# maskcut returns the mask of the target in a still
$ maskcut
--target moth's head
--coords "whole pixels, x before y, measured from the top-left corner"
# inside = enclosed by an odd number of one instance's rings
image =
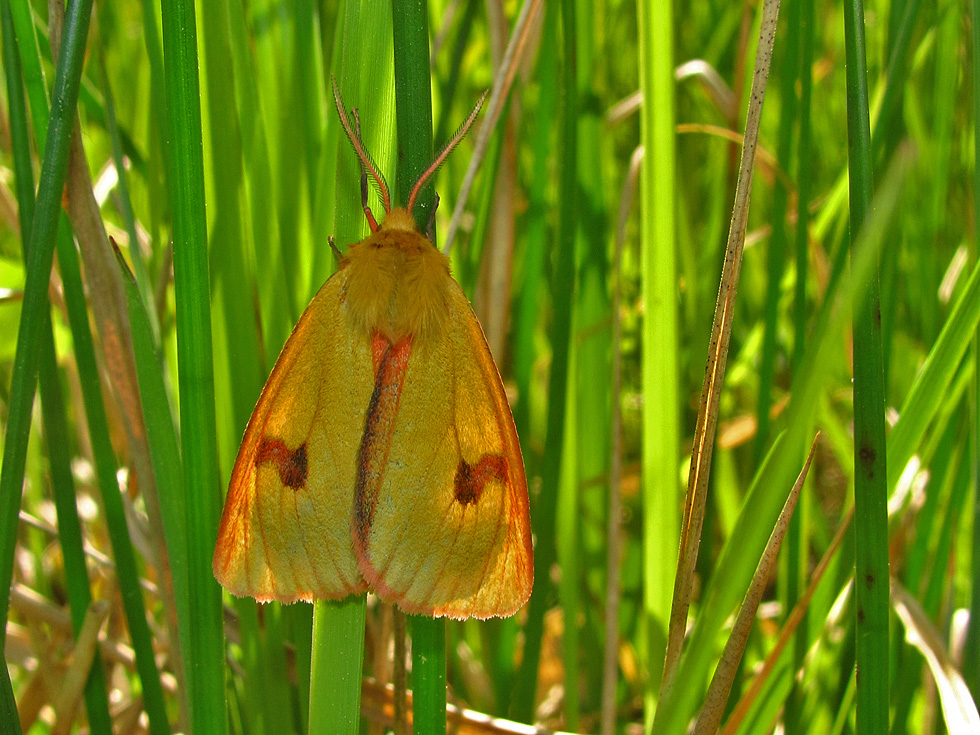
[[[419,194],[425,184],[435,173],[472,125],[486,97],[485,93],[464,122],[427,168],[420,175],[412,188],[405,209],[392,207],[387,182],[365,147],[361,139],[359,121],[356,108],[348,112],[341,98],[336,80],[332,79],[335,102],[343,128],[360,161],[362,172],[361,190],[362,202],[372,233],[376,233],[382,229],[404,229],[417,232],[417,227],[412,216],[412,210]],[[385,212],[382,224],[378,223],[367,204],[367,182],[369,178],[373,183],[380,196]]]
[[[380,230],[416,233],[418,232],[417,224],[408,209],[399,207],[395,207],[388,211],[384,220],[380,225]]]

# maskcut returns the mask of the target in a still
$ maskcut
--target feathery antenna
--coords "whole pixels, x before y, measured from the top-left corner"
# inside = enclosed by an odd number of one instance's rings
[[[472,111],[449,141],[443,148],[429,167],[421,174],[413,187],[408,200],[406,209],[410,214],[418,194],[426,182],[439,168],[453,149],[465,135],[475,120],[487,95],[485,91]]]
[[[336,79],[331,78],[335,102],[340,118],[342,126],[361,163],[362,168],[374,181],[378,189],[386,215],[390,212],[391,206],[388,185],[361,140],[359,130],[359,122],[356,117],[353,125],[340,94]],[[363,203],[364,210],[369,222],[372,232],[378,231],[379,226],[368,206],[365,199]]]

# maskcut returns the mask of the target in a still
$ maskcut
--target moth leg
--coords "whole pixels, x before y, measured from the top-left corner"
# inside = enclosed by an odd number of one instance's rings
[[[438,193],[434,194],[434,202],[426,230],[426,235],[430,242],[435,242],[435,218],[440,200]]]
[[[361,174],[360,184],[362,208],[370,226],[371,232],[377,232],[379,228],[378,224],[368,204],[368,175],[366,167],[362,159],[360,162]],[[355,130],[358,141],[361,141],[361,132],[358,112],[356,108],[351,108],[355,123]]]
[[[339,250],[335,244],[334,236],[330,235],[328,238],[328,243],[333,252],[338,263],[342,261],[343,257]]]

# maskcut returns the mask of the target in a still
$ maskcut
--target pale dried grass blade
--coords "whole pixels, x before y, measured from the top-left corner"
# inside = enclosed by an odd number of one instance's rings
[[[756,148],[766,85],[770,68],[779,10],[779,0],[766,0],[764,6],[738,180],[728,241],[710,341],[710,345],[697,422],[681,532],[680,550],[671,611],[663,677],[661,682],[660,699],[671,689],[679,666],[705,509],[709,470],[711,463],[720,396],[723,385],[746,229]]]
[[[626,237],[625,228],[634,200],[641,165],[644,158],[644,146],[638,146],[633,152],[621,195],[617,222],[613,269],[615,282],[612,311],[613,317],[613,404],[611,448],[609,511],[607,542],[607,573],[601,727],[601,735],[614,735],[616,727],[616,699],[619,663],[619,639],[618,630],[620,591],[620,569],[622,550],[622,533],[621,522],[622,508],[621,487],[622,465],[622,415],[620,404],[622,362],[620,347],[622,330],[621,309],[622,292],[621,273],[622,254]]]
[[[566,733],[495,717],[447,703],[447,731],[455,735],[571,735]],[[394,723],[394,689],[392,685],[384,685],[371,678],[365,677],[362,684],[361,705],[362,717],[371,722],[381,722],[391,728]],[[408,692],[408,706],[409,723],[411,724],[412,694]]]
[[[67,610],[54,604],[32,589],[22,584],[17,583],[10,589],[10,599],[11,609],[15,610],[34,624],[42,624],[49,627],[52,632],[67,637],[72,635],[71,617]],[[99,645],[103,656],[108,662],[121,664],[130,671],[135,671],[135,656],[132,648],[123,642],[112,639],[101,639]],[[16,641],[23,641],[24,629],[9,621],[7,625],[8,636],[13,636]]]
[[[534,22],[543,6],[543,0],[526,0],[513,29],[491,91],[483,123],[477,135],[473,153],[464,178],[453,212],[445,240],[444,252],[448,253],[452,247],[476,174],[481,166],[501,112],[531,35],[530,31],[537,26]]]
[[[104,600],[96,600],[89,605],[79,634],[76,640],[72,662],[63,681],[61,689],[55,702],[56,721],[51,735],[68,735],[96,653],[100,629],[109,612],[109,603]]]
[[[925,658],[938,691],[945,722],[950,735],[975,735],[980,732],[980,715],[963,676],[950,659],[945,642],[933,623],[919,602],[906,591],[896,579],[892,578],[890,588],[892,605],[905,627],[907,642],[919,651]]]

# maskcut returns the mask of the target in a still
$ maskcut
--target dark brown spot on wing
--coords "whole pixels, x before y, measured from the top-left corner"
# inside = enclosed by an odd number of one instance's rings
[[[488,454],[482,456],[479,461],[472,465],[461,459],[457,467],[455,476],[454,489],[456,500],[463,505],[475,504],[479,499],[487,483],[493,480],[506,481],[507,475],[507,460],[500,454]]]
[[[256,453],[255,461],[256,467],[268,462],[275,466],[282,484],[295,490],[303,488],[306,483],[308,468],[305,442],[294,450],[289,450],[281,439],[265,437],[261,440]]]

